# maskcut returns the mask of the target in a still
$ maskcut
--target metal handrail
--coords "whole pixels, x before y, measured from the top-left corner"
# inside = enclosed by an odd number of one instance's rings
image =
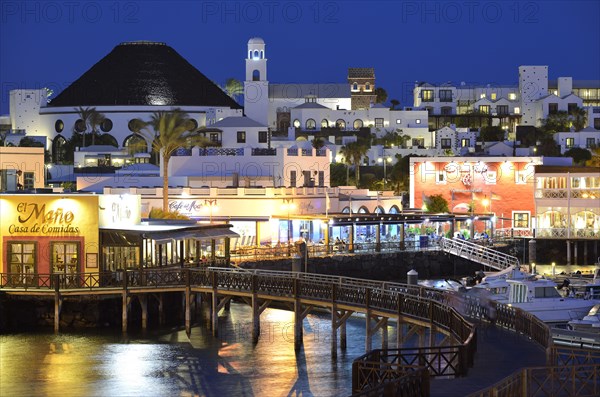
[[[517,257],[468,241],[459,239],[451,239],[443,237],[439,241],[439,246],[443,251],[484,265],[499,270],[503,270],[511,266],[519,266],[519,261]]]

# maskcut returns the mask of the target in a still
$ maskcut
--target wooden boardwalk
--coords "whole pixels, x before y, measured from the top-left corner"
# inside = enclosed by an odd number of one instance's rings
[[[431,397],[460,397],[468,395],[495,384],[523,367],[538,367],[546,365],[546,352],[541,346],[530,339],[514,332],[488,323],[478,322],[477,327],[477,349],[473,367],[469,368],[467,376],[453,379],[432,379],[430,385]]]

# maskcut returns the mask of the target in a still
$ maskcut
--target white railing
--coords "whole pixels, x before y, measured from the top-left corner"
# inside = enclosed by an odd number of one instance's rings
[[[439,241],[439,248],[445,252],[470,260],[498,270],[502,270],[512,266],[519,266],[519,261],[517,257],[486,247],[482,245],[464,240],[456,239],[450,239],[443,237]]]

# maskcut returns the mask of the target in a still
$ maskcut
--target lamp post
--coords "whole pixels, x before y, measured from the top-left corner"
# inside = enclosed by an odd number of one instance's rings
[[[385,154],[383,158],[378,158],[378,162],[381,163],[383,163],[384,174],[383,185],[383,189],[384,191],[386,186],[387,172],[387,166],[386,168],[387,163],[392,161],[391,157],[385,157]]]
[[[295,209],[295,205],[292,198],[284,198],[283,200],[282,209],[286,210],[287,212],[287,224],[288,246],[288,256],[291,256],[291,241],[292,237],[291,234],[291,229],[290,225],[291,221],[290,216],[290,212],[294,207]]]
[[[209,223],[213,224],[212,223],[213,213],[214,212],[212,211],[217,209],[217,199],[205,199],[204,202],[204,206],[209,208]]]

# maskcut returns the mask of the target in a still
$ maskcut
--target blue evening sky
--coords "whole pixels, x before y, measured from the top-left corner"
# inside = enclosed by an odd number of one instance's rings
[[[0,0],[0,114],[8,113],[8,93],[11,89],[50,87],[58,93],[121,42],[143,40],[166,42],[209,78],[220,83],[232,76],[243,81],[247,39],[254,36],[263,37],[267,45],[268,79],[272,82],[346,82],[347,67],[375,67],[377,85],[383,87],[404,106],[412,105],[411,91],[415,81],[443,82],[447,81],[500,84],[517,82],[519,65],[550,65],[550,77],[571,76],[575,79],[600,79],[600,1],[592,0],[495,1],[479,0],[455,1],[190,1],[14,1]]]

